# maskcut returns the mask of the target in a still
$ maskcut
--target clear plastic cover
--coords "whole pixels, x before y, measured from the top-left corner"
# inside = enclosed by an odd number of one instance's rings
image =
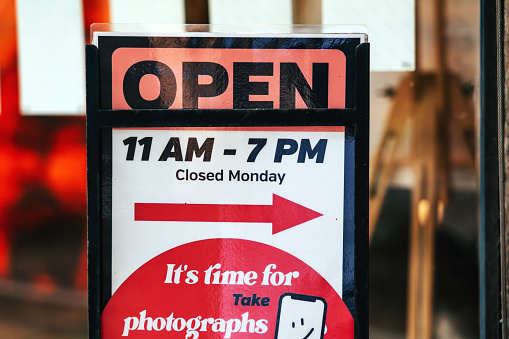
[[[130,36],[173,36],[171,35],[183,36],[276,36],[280,37],[298,35],[298,36],[321,35],[319,36],[329,35],[360,38],[362,42],[368,42],[368,28],[364,25],[257,25],[186,25],[132,24],[112,24],[98,23],[91,25],[91,43],[97,46],[97,37],[101,35]]]

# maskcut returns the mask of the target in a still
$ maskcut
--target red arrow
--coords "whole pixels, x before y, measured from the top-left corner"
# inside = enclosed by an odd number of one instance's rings
[[[186,222],[232,222],[255,223],[272,223],[272,235],[321,216],[322,214],[274,194],[273,195],[273,205],[236,205],[214,204],[181,204],[159,203],[135,203],[135,221],[163,221]]]

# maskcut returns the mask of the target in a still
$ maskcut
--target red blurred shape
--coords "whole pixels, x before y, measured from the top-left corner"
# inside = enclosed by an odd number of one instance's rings
[[[85,291],[87,290],[87,281],[88,283],[87,274],[87,259],[88,261],[87,252],[87,244],[86,237],[85,237],[79,260],[78,267],[75,279],[74,285],[77,289]]]
[[[45,294],[51,294],[55,293],[58,289],[56,284],[53,278],[48,274],[40,274],[35,277],[34,282],[34,288],[39,292]]]
[[[9,244],[7,234],[7,232],[5,228],[0,228],[0,276],[6,276],[9,272],[9,262],[10,258],[9,253]]]
[[[86,201],[86,149],[85,145],[62,144],[55,147],[47,158],[45,179],[47,184],[51,189],[59,198],[65,209],[71,212],[84,213],[85,209]]]

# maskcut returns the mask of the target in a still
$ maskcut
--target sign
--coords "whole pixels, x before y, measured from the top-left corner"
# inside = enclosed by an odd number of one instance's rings
[[[87,124],[89,159],[89,240],[90,322],[92,338],[328,338],[364,338],[367,332],[366,264],[367,246],[367,131],[368,55],[361,35],[230,37],[195,34],[172,37],[119,36],[108,34],[98,36],[98,48],[87,45]]]
[[[202,128],[114,129],[112,136],[112,198],[112,297],[102,315],[104,338],[122,337],[145,338],[167,335],[176,338],[236,338],[298,337],[312,331],[308,338],[321,338],[326,331],[342,338],[353,338],[353,317],[341,298],[343,293],[343,248],[345,133],[344,127],[256,128]],[[300,304],[299,314],[291,311]]]
[[[241,109],[264,108],[345,108],[345,56],[340,50],[290,50],[266,49],[253,60],[253,50],[239,49],[193,49],[189,48],[173,49],[166,48],[142,49],[119,48],[114,52],[112,59],[113,68],[112,89],[112,107],[116,109],[155,108],[171,108],[175,109],[204,108],[215,109],[226,108]],[[150,60],[155,54],[158,60]],[[249,96],[258,96],[256,100]]]
[[[192,33],[175,37],[127,37],[103,33],[97,37],[101,63],[101,108],[126,109],[281,109],[308,108],[338,108],[353,107],[354,67],[355,48],[367,39],[364,34],[292,35],[273,37],[251,37],[247,36],[225,37]]]

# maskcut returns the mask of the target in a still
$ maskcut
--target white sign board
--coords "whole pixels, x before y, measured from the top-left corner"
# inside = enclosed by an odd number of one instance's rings
[[[103,313],[103,335],[118,333],[133,336],[145,333],[139,325],[146,317],[166,319],[151,328],[167,327],[170,313],[186,321],[200,315],[218,319],[256,319],[255,333],[279,334],[278,338],[285,338],[296,331],[287,324],[286,318],[295,316],[295,308],[316,325],[316,338],[321,338],[327,329],[353,338],[353,319],[342,300],[345,127],[252,127],[248,128],[192,128],[112,129],[112,298]],[[242,325],[230,327],[204,327],[202,335],[208,338],[219,331],[224,338],[242,336]],[[221,300],[221,308],[199,300],[201,295],[207,295],[208,300]],[[182,338],[194,333],[190,326],[182,334]],[[312,329],[300,324],[305,335]]]

